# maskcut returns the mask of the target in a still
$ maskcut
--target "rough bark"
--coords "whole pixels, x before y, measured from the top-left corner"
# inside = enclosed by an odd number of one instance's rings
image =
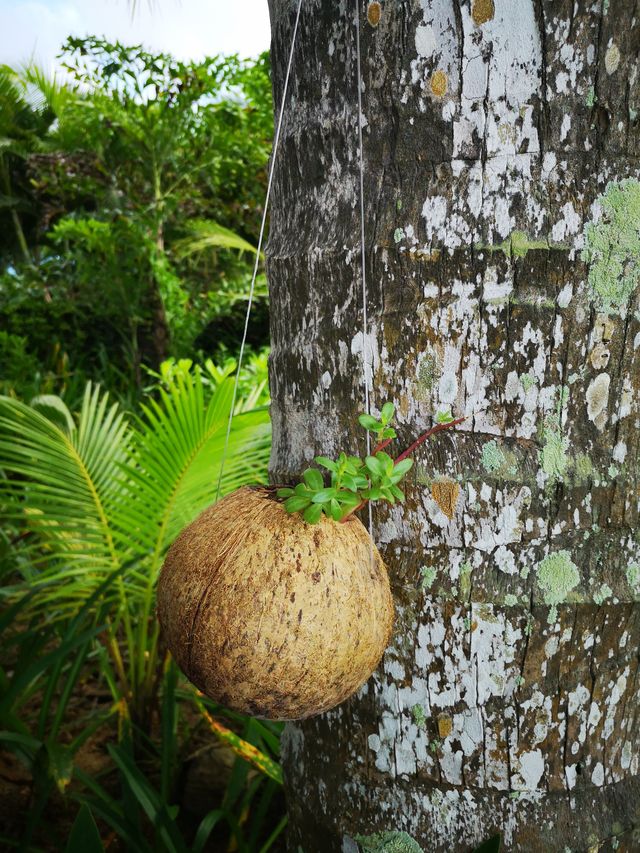
[[[359,7],[363,41],[365,188],[370,331],[366,341],[374,362],[374,407],[392,399],[400,412],[400,447],[429,426],[436,411],[449,408],[466,423],[420,449],[404,506],[375,508],[375,537],[391,573],[397,616],[394,638],[377,673],[357,696],[328,714],[286,729],[284,757],[293,851],[355,851],[354,837],[384,830],[406,830],[427,851],[466,851],[499,830],[509,851],[640,850],[640,742],[638,677],[640,566],[638,465],[640,410],[640,271],[639,94],[640,8],[630,0],[474,0],[389,1]],[[362,347],[358,241],[355,46],[352,3],[305,1],[277,173],[268,252],[271,299],[272,475],[278,483],[294,479],[316,454],[363,450],[355,415],[362,410]],[[271,0],[275,98],[280,99],[294,13],[293,0]],[[449,521],[431,495],[434,482],[449,477],[462,486],[453,520]]]

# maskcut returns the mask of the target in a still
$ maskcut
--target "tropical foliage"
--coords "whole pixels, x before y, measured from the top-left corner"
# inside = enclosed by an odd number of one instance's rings
[[[235,360],[256,251],[272,132],[269,58],[210,57],[193,63],[90,36],[68,39],[61,49],[64,78],[53,80],[36,67],[0,67],[0,329],[0,596],[0,802],[4,803],[0,846],[27,850],[257,851],[270,849],[284,828],[278,727],[230,713],[214,705],[183,680],[164,648],[155,617],[155,582],[168,545],[204,506],[240,484],[265,481],[270,441],[267,376],[268,311],[264,276],[260,275],[226,462],[221,479],[220,467],[236,373]]]
[[[86,379],[100,380],[135,402],[145,385],[147,368],[156,369],[166,357],[220,354],[222,346],[235,347],[257,239],[272,126],[268,57],[246,62],[234,56],[187,62],[91,37],[68,39],[60,57],[66,71],[65,85],[50,80],[34,67],[17,70],[0,66],[0,316],[5,336],[0,341],[4,388],[22,396],[24,365],[35,358],[40,376],[28,389],[40,393],[60,392],[67,399],[78,393]],[[258,284],[259,302],[250,342],[259,346],[267,342],[264,278]]]
[[[164,554],[179,529],[215,498],[233,388],[232,363],[223,368],[175,362],[164,366],[142,404],[140,417],[130,416],[99,387],[88,384],[77,415],[57,396],[41,396],[28,405],[11,397],[0,398],[0,467],[4,473],[0,495],[8,525],[4,540],[4,613],[0,622],[4,666],[0,672],[0,742],[28,768],[33,785],[21,842],[27,848],[38,840],[53,797],[87,805],[77,818],[86,828],[94,818],[132,850],[204,850],[213,837],[232,840],[237,850],[267,850],[282,829],[284,820],[269,817],[269,803],[279,795],[278,727],[231,715],[222,723],[221,711],[181,679],[162,644],[154,614],[154,585]],[[263,359],[256,359],[243,374],[221,485],[222,494],[245,482],[265,481],[270,442]],[[205,729],[239,757],[230,771],[221,803],[195,826],[182,819],[177,793],[181,761]],[[101,745],[101,772],[86,771],[81,755],[93,744]],[[87,694],[100,696],[99,701],[88,701]]]

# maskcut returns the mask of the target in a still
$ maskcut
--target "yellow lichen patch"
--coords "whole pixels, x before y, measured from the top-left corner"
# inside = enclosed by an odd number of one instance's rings
[[[431,78],[430,87],[433,94],[438,97],[442,97],[446,94],[448,86],[448,79],[446,73],[440,69],[435,71]]]
[[[429,250],[418,248],[410,250],[410,256],[428,262],[435,262],[439,260],[442,250],[436,249]]]
[[[367,8],[367,19],[370,25],[374,27],[378,26],[381,16],[381,4],[378,2],[370,2]]]
[[[472,6],[472,17],[475,24],[479,26],[494,18],[495,10],[494,0],[475,0]]]
[[[460,493],[460,484],[449,478],[442,478],[433,482],[431,486],[431,493],[433,498],[446,516],[451,520],[454,516],[456,504]]]
[[[447,716],[440,716],[437,721],[439,738],[444,739],[451,733],[453,727],[451,717]]]

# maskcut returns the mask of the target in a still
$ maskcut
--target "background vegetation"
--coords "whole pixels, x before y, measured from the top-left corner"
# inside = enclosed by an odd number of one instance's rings
[[[0,489],[2,577],[0,703],[0,844],[21,850],[264,851],[279,845],[285,821],[278,761],[280,727],[224,712],[182,679],[163,646],[154,615],[154,586],[166,549],[181,527],[214,499],[234,379],[235,363],[263,200],[272,123],[268,58],[216,57],[194,64],[93,38],[69,39],[62,49],[65,83],[51,81],[36,68],[0,68]],[[268,332],[265,283],[260,280],[249,340],[253,348],[242,374],[222,492],[266,477],[270,439],[266,367]]]

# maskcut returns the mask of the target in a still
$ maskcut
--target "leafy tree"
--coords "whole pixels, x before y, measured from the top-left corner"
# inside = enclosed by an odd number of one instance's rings
[[[21,241],[27,246],[20,264],[12,251],[4,253],[5,273],[0,282],[0,306],[9,333],[27,338],[42,364],[50,360],[52,340],[69,353],[71,364],[92,376],[101,376],[104,363],[110,363],[109,383],[121,388],[144,385],[144,365],[156,368],[167,355],[187,356],[215,317],[235,314],[234,304],[245,298],[264,192],[264,181],[272,128],[268,58],[245,62],[236,56],[211,58],[198,62],[181,62],[171,57],[90,37],[67,40],[61,57],[69,78],[64,97],[49,98],[48,124],[42,119],[43,134],[20,162],[29,179],[29,201],[37,215],[37,228]],[[27,125],[37,117],[32,95],[20,101]],[[15,94],[27,79],[7,70]],[[31,76],[29,92],[47,88],[45,79]],[[4,168],[10,178],[17,168],[15,159]],[[257,293],[266,293],[262,282]]]

